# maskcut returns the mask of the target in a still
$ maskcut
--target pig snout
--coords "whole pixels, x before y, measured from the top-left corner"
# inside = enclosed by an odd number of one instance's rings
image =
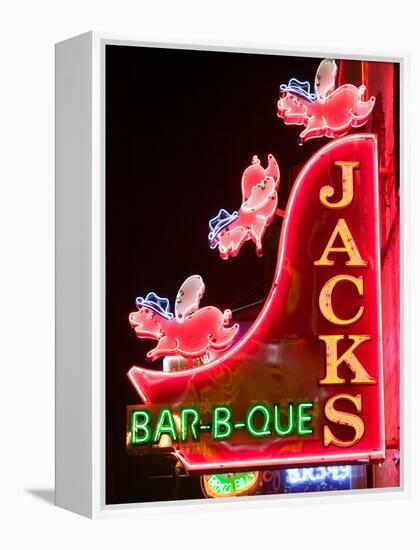
[[[137,318],[137,313],[134,312],[129,315],[129,321],[132,327],[139,325],[139,322]]]

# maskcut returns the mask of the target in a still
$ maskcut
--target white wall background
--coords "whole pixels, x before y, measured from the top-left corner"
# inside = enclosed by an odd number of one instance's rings
[[[0,143],[0,237],[1,241],[0,294],[1,350],[0,407],[0,545],[4,548],[121,548],[125,546],[183,547],[252,548],[322,548],[335,543],[341,548],[414,548],[419,542],[419,399],[419,368],[413,348],[409,370],[411,399],[407,413],[411,421],[410,444],[412,474],[408,480],[411,495],[396,500],[382,495],[376,500],[352,502],[345,498],[333,504],[327,499],[314,501],[301,500],[262,507],[213,508],[209,513],[154,512],[141,517],[92,522],[51,506],[53,482],[54,358],[53,306],[54,302],[53,210],[54,142],[54,43],[87,30],[102,30],[143,39],[190,41],[221,40],[273,43],[281,47],[349,48],[365,50],[404,51],[412,54],[410,120],[410,137],[406,146],[412,150],[412,177],[409,206],[412,213],[410,260],[413,269],[405,273],[405,284],[411,286],[412,319],[407,319],[406,334],[412,335],[413,347],[418,338],[419,320],[417,312],[419,270],[417,206],[419,197],[416,169],[419,147],[419,35],[415,2],[400,0],[396,3],[361,0],[288,1],[208,0],[149,1],[139,0],[17,0],[2,3],[0,22]]]

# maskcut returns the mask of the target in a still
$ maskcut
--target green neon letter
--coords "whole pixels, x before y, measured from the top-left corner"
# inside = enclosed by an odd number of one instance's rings
[[[150,425],[151,415],[149,411],[144,409],[145,410],[137,410],[132,412],[131,417],[131,445],[146,444],[150,442],[151,436],[151,430]]]
[[[246,428],[250,435],[254,437],[263,437],[267,436],[271,434],[270,421],[270,411],[269,407],[265,404],[260,403],[252,406],[248,409],[246,416]],[[263,424],[261,428],[255,427],[254,420],[254,415],[258,412],[262,413],[263,419]]]
[[[312,413],[305,413],[305,410],[313,409],[313,402],[303,401],[298,404],[297,409],[297,435],[305,435],[312,434],[314,430],[311,425],[305,425],[307,422],[312,423]]]
[[[217,406],[213,408],[212,419],[212,436],[214,440],[227,439],[232,435],[233,428],[230,421],[231,417],[231,409],[227,406]]]
[[[294,403],[288,403],[287,410],[287,414],[288,418],[287,423],[283,428],[281,421],[281,411],[280,404],[274,404],[274,431],[278,436],[283,437],[289,435],[294,432],[295,428]]]
[[[191,434],[193,440],[197,440],[199,438],[198,434],[197,425],[200,419],[199,411],[195,408],[190,407],[181,408],[181,441],[186,441],[188,438],[188,416],[191,415],[192,419],[190,425]]]
[[[159,413],[158,419],[156,425],[153,435],[153,442],[158,443],[162,434],[168,434],[171,438],[173,442],[177,440],[176,428],[170,408],[162,408]]]

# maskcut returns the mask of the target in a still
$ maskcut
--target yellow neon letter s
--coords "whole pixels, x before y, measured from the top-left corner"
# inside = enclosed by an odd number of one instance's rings
[[[339,447],[349,447],[354,445],[360,441],[363,436],[365,428],[363,420],[357,415],[351,413],[340,411],[335,408],[335,404],[337,400],[341,399],[350,401],[355,406],[358,413],[362,412],[362,398],[360,394],[353,396],[349,394],[336,394],[328,399],[325,405],[324,412],[328,420],[337,424],[348,426],[354,429],[354,435],[352,439],[348,440],[342,440],[334,435],[329,426],[324,425],[323,436],[323,443],[326,448],[332,444]]]

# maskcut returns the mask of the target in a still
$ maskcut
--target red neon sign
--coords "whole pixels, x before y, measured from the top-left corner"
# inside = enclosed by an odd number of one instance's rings
[[[188,470],[199,471],[294,464],[321,463],[384,458],[383,374],[382,369],[377,145],[375,135],[361,134],[338,139],[322,148],[307,162],[294,184],[287,206],[278,249],[277,267],[271,290],[254,324],[233,346],[209,363],[183,372],[158,372],[135,366],[129,371],[128,376],[145,404],[136,408],[153,412],[165,406],[178,412],[184,407],[199,410],[202,415],[196,426],[200,431],[198,438],[174,440],[175,452]],[[229,438],[216,439],[211,425],[213,408],[218,406],[231,412],[232,428]],[[290,403],[295,404],[294,421],[302,425],[280,436],[278,423],[286,420],[285,411]],[[302,409],[309,401],[312,407],[311,430],[305,430],[305,416]]]

